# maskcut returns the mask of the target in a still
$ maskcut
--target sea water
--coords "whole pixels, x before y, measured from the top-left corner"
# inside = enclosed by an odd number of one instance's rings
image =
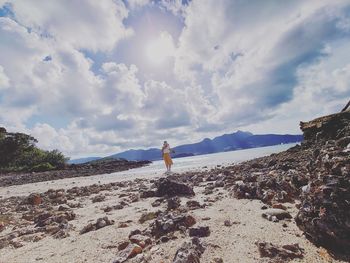
[[[24,196],[34,192],[43,192],[49,189],[68,189],[77,186],[86,186],[94,184],[105,184],[119,181],[132,180],[138,178],[153,178],[167,176],[163,173],[166,171],[164,163],[161,159],[160,161],[153,161],[150,165],[134,169],[108,174],[103,174],[91,176],[70,178],[66,178],[58,180],[33,183],[22,185],[17,185],[6,187],[0,187],[0,196],[10,195],[17,196]],[[176,173],[188,171],[192,171],[206,167],[209,168],[219,165],[225,165],[236,164],[240,162],[280,152],[286,150],[296,144],[288,144],[265,147],[218,153],[179,158],[173,160],[174,164],[171,170]]]
[[[284,144],[265,147],[254,148],[248,149],[217,153],[194,156],[178,158],[173,159],[172,171],[176,173],[177,172],[181,172],[194,170],[199,169],[205,167],[209,168],[218,165],[227,165],[234,164],[256,158],[269,155],[273,153],[277,153],[288,149],[296,145],[296,143],[292,143],[290,144]],[[163,160],[153,162],[148,166],[130,170],[127,173],[131,175],[144,174],[149,174],[160,173],[166,171],[166,169]],[[120,172],[124,174],[126,172]]]

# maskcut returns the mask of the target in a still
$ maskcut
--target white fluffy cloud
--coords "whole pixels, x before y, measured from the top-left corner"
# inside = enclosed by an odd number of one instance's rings
[[[3,89],[5,89],[9,87],[9,79],[6,75],[2,66],[0,64],[0,90]]]
[[[218,99],[213,100],[213,105],[217,108],[218,114],[214,117],[215,122],[223,126],[231,122],[231,128],[245,125],[273,117],[279,107],[292,99],[299,80],[297,72],[301,65],[317,63],[318,58],[328,56],[324,51],[326,44],[343,39],[348,43],[350,39],[347,27],[349,16],[345,7],[349,8],[347,1],[292,1],[276,2],[272,1],[267,3],[259,1],[250,2],[234,1],[192,1],[186,11],[185,26],[179,41],[179,47],[175,64],[175,74],[182,80],[202,84],[204,76],[211,79],[211,83],[207,87],[207,92]]]
[[[101,1],[88,0],[68,1],[0,0],[0,8],[6,2],[11,14],[0,19],[0,125],[12,130],[29,132],[39,139],[40,146],[46,149],[57,148],[71,156],[103,155],[134,147],[153,147],[166,138],[174,144],[189,142],[205,137],[233,131],[239,128],[259,132],[298,132],[297,125],[299,121],[340,110],[350,93],[350,65],[348,60],[350,35],[350,5],[347,0],[293,1],[240,1],[222,0],[218,1],[194,0],[185,4],[181,1],[149,1],[143,0],[115,1],[111,0]],[[157,4],[161,9],[159,17],[167,15],[179,20],[177,25],[183,25],[179,37],[169,34],[173,53],[165,66],[150,67],[146,73],[141,70],[148,63],[140,62],[141,58],[134,59],[132,52],[126,46],[147,50],[146,43],[152,40],[151,30],[141,33],[146,37],[144,43],[134,43],[138,38],[133,38],[134,30],[127,25],[133,14],[149,16],[156,14]],[[154,32],[154,38],[162,32],[174,32],[163,26],[160,32]],[[119,52],[119,45],[129,51],[124,54]],[[165,76],[161,81],[155,76]]]
[[[31,30],[45,37],[52,38],[59,43],[66,44],[78,49],[86,49],[94,51],[107,50],[114,48],[117,43],[131,34],[133,30],[125,28],[123,21],[128,15],[128,11],[122,1],[104,0],[106,1],[82,0],[73,1],[67,0],[56,1],[34,0],[28,0],[24,1],[18,0],[9,1],[12,5],[15,16],[19,23],[24,25]]]

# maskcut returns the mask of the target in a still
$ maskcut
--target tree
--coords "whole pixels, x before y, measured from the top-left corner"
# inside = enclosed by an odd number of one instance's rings
[[[22,133],[8,133],[4,127],[0,127],[0,170],[22,171],[45,170],[60,169],[64,168],[65,164],[68,160],[62,153],[57,150],[49,151],[45,151],[40,149],[36,147],[37,140],[33,137],[29,135]],[[39,167],[41,169],[36,169]]]

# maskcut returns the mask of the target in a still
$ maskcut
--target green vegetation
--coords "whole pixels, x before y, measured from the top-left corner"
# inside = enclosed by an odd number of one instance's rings
[[[45,171],[64,168],[68,159],[62,153],[57,150],[49,151],[45,151],[38,148],[35,145],[38,141],[32,136],[22,133],[8,133],[4,127],[0,127],[0,171],[4,172],[17,171],[29,171],[34,172]]]

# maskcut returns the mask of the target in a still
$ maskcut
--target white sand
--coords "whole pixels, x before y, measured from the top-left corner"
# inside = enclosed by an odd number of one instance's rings
[[[115,205],[122,199],[117,196],[128,189],[123,188],[117,191],[105,192],[108,196],[104,202],[92,203],[91,196],[79,199],[84,204],[83,208],[73,209],[78,218],[70,222],[76,229],[70,232],[70,237],[63,239],[54,239],[50,237],[46,237],[38,242],[24,242],[24,246],[17,249],[8,247],[0,250],[0,263],[28,263],[32,262],[69,263],[89,262],[93,263],[102,262],[113,262],[118,252],[116,245],[121,241],[126,240],[131,230],[138,229],[143,230],[151,221],[146,222],[142,225],[137,222],[143,211],[151,211],[164,210],[165,206],[152,208],[150,204],[156,199],[149,198],[130,204],[130,207],[105,213],[100,209],[107,205]],[[305,257],[301,260],[296,260],[292,262],[342,262],[340,261],[329,261],[320,255],[320,250],[303,237],[293,220],[274,223],[262,218],[261,202],[256,200],[239,200],[229,197],[226,191],[222,189],[223,199],[204,209],[193,210],[189,212],[196,218],[197,222],[196,226],[210,226],[211,236],[201,239],[208,244],[200,262],[212,263],[214,257],[220,257],[226,262],[232,263],[237,262],[270,262],[272,260],[260,258],[255,241],[266,241],[278,245],[298,243],[305,251]],[[154,246],[150,262],[158,263],[162,262],[167,263],[172,261],[176,251],[184,240],[190,239],[177,232],[178,239]],[[96,219],[107,215],[109,219],[115,220],[116,224],[81,235],[78,233],[87,223],[96,221]],[[27,187],[33,190],[35,186],[40,186],[40,191],[46,187],[46,183],[23,186],[8,187],[17,194],[23,192]],[[72,181],[79,181],[79,185],[87,185],[92,182],[92,178],[75,178],[67,180],[60,186],[73,186]],[[196,195],[193,199],[203,203],[204,198],[208,197],[200,194],[204,190],[204,186],[195,188]],[[118,222],[133,220],[127,228],[118,228]],[[224,221],[228,219],[239,223],[228,227],[224,226]],[[290,204],[289,209],[293,216],[297,213],[294,205]],[[203,217],[211,217],[209,221],[202,221]],[[189,198],[181,198],[183,205]],[[282,227],[283,222],[287,222],[288,228]],[[209,197],[215,197],[218,191]],[[47,186],[53,186],[50,182]],[[2,189],[2,193],[7,190]]]

